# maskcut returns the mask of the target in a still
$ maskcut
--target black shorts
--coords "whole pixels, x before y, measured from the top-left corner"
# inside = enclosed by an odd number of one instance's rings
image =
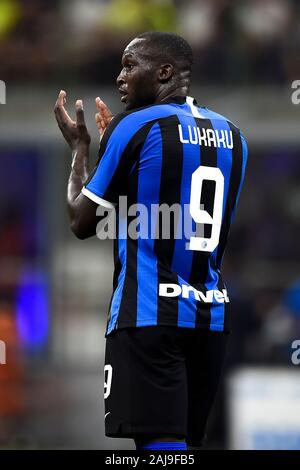
[[[215,396],[224,361],[228,335],[223,333],[184,328],[163,326],[153,326],[118,330],[106,338],[105,372],[104,376],[105,418],[105,436],[139,439],[144,436],[163,437],[175,436],[186,439],[188,446],[201,446],[207,421]]]

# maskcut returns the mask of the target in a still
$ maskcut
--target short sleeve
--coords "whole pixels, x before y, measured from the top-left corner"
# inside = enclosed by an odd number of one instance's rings
[[[107,208],[113,208],[118,202],[119,196],[126,195],[129,175],[132,167],[136,158],[136,145],[137,135],[139,131],[143,126],[143,120],[139,118],[138,113],[133,114],[129,114],[122,113],[114,118],[106,131],[100,144],[99,157],[99,161],[82,190],[83,194],[95,202]]]

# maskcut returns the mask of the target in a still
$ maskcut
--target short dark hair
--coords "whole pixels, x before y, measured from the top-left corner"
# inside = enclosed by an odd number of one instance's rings
[[[181,70],[186,70],[191,71],[193,63],[193,53],[191,47],[185,39],[178,35],[174,33],[152,31],[140,34],[137,38],[141,38],[147,40],[150,46],[154,50],[156,58],[160,60],[165,60],[169,61],[175,65]]]

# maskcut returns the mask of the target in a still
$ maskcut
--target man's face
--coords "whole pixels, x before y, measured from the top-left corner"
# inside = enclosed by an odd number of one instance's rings
[[[126,110],[128,110],[152,104],[155,102],[158,84],[157,73],[158,67],[151,58],[149,51],[147,51],[145,39],[134,39],[125,49],[122,58],[122,69],[116,81],[121,95],[121,101],[126,104]]]

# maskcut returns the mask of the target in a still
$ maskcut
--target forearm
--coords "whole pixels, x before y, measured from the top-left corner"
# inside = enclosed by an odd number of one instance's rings
[[[85,144],[82,144],[77,146],[75,150],[72,153],[72,162],[70,174],[68,182],[67,191],[67,200],[68,210],[70,218],[71,224],[78,216],[78,210],[77,199],[80,194],[83,187],[89,175],[89,146]]]
[[[64,138],[72,150],[72,165],[67,187],[67,204],[70,220],[71,229],[78,238],[83,239],[95,235],[98,216],[96,214],[97,204],[82,194],[82,189],[88,178],[89,174],[89,147],[91,140],[90,136],[85,124],[83,106],[82,100],[77,100],[75,104],[76,112],[76,121],[72,120],[65,109],[66,97],[66,92],[61,90],[57,99],[54,110],[57,122]]]

